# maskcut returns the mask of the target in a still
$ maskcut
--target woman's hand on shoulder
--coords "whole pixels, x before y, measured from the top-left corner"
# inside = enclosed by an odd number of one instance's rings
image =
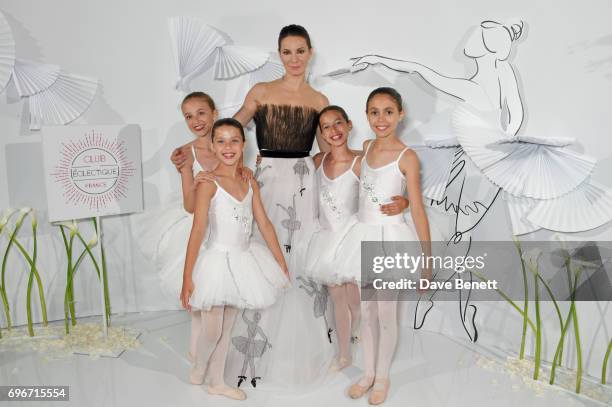
[[[249,168],[243,166],[239,168],[240,174],[241,179],[246,182],[249,182],[254,179],[254,172]]]
[[[171,154],[170,159],[173,164],[179,173],[183,170],[191,170],[194,162],[192,154],[189,154],[188,147],[186,146],[182,146],[175,149]]]
[[[214,172],[215,171],[199,171],[194,178],[193,189],[197,189],[198,185],[202,183],[212,183],[216,180],[216,176]]]
[[[319,168],[320,164],[321,165],[324,155],[325,157],[325,152],[319,152],[313,156],[313,160],[315,167],[315,168]]]

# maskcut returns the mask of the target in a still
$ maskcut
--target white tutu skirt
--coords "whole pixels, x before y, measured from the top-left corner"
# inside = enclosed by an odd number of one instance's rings
[[[268,248],[257,242],[251,242],[247,250],[222,250],[210,244],[203,246],[196,262],[192,276],[194,290],[190,299],[190,304],[193,308],[208,311],[211,307],[227,305],[242,309],[263,309],[269,307],[276,302],[284,287],[288,286],[288,281]]]
[[[340,285],[346,283],[358,283],[361,278],[360,269],[346,263],[346,259],[336,256],[337,251],[351,229],[355,228],[355,219],[351,219],[341,227],[334,230],[320,228],[313,233],[308,245],[304,268],[305,275],[322,284],[329,285]]]
[[[159,285],[164,295],[180,308],[180,294],[182,287],[182,279],[187,245],[193,221],[193,216],[184,210],[182,201],[174,201],[155,209],[141,214],[131,216],[135,235],[139,236],[137,243],[143,254],[154,262]]]
[[[372,249],[378,255],[393,256],[399,247],[392,242],[419,242],[414,224],[409,217],[405,217],[401,223],[376,224],[358,222],[357,215],[341,238],[341,242],[337,245],[333,255],[334,263],[338,268],[338,274],[346,274],[350,273],[358,279],[362,285],[368,283],[375,277],[374,273],[368,272],[368,281],[364,281],[361,264],[361,242],[378,242]],[[401,272],[392,272],[385,273],[384,278],[391,280],[408,277]],[[417,256],[421,254],[420,245],[416,244],[408,246],[416,252],[410,254]]]

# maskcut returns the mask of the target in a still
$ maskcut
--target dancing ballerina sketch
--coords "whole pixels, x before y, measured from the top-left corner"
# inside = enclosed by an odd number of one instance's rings
[[[241,373],[238,377],[237,387],[240,387],[243,382],[247,379],[246,372],[248,366],[251,377],[251,385],[255,388],[257,384],[257,380],[262,379],[256,373],[255,358],[261,358],[268,348],[273,348],[269,342],[267,337],[262,329],[259,325],[261,315],[259,311],[255,311],[252,320],[247,317],[247,310],[243,310],[242,317],[247,327],[247,336],[239,336],[232,338],[232,343],[237,350],[244,355],[244,362],[242,368]],[[256,339],[258,334],[262,339]]]
[[[315,318],[323,317],[327,333],[328,341],[332,344],[331,334],[333,330],[330,326],[327,317],[327,310],[329,294],[326,286],[322,284],[317,284],[312,278],[304,278],[300,276],[296,279],[300,281],[299,288],[303,289],[309,296],[313,297],[313,310]]]
[[[289,217],[287,219],[283,219],[281,223],[283,227],[287,230],[287,239],[285,242],[284,246],[287,253],[290,253],[291,249],[291,245],[293,237],[294,231],[301,229],[301,221],[297,219],[297,215],[295,199],[296,197],[294,193],[293,198],[292,205],[287,207],[280,204],[276,205],[286,212]]]
[[[567,148],[575,140],[565,137],[543,137],[520,134],[525,114],[515,69],[510,62],[513,46],[523,33],[524,25],[522,21],[514,24],[503,24],[493,21],[483,21],[469,37],[464,48],[464,55],[474,61],[477,71],[470,77],[449,77],[420,63],[374,55],[368,55],[354,59],[351,71],[356,72],[378,63],[399,73],[417,74],[430,86],[459,100],[452,119],[454,135],[446,140],[427,139],[424,149],[429,155],[453,148],[453,160],[449,171],[443,173],[444,177],[432,177],[438,180],[447,178],[443,199],[429,197],[431,206],[436,206],[455,215],[455,229],[450,241],[456,243],[465,239],[471,243],[470,233],[481,223],[500,194],[505,198],[514,235],[529,233],[541,228],[568,232],[588,230],[612,220],[612,193],[589,179],[596,162],[593,158],[573,152]],[[464,197],[467,169],[473,166],[497,188],[488,199]],[[473,311],[472,318],[473,334],[465,330],[473,341],[477,340],[477,331],[474,322],[476,307],[469,305]],[[422,160],[423,174],[436,172],[437,168],[427,168],[429,160]],[[467,301],[461,312],[464,328],[467,315]],[[433,305],[430,301],[430,306],[423,317],[422,322]],[[589,210],[580,209],[586,206]]]

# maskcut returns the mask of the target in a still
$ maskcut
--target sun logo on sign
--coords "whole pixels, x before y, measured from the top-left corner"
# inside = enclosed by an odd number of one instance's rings
[[[56,183],[60,184],[64,190],[63,195],[66,203],[70,203],[74,205],[88,205],[90,209],[99,209],[104,208],[110,203],[118,200],[126,196],[128,179],[136,173],[132,162],[127,159],[124,143],[120,141],[106,139],[102,133],[93,131],[87,133],[81,140],[62,143],[61,156],[59,163],[52,174]]]

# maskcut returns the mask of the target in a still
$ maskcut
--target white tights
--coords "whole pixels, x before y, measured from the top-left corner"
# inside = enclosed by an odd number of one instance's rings
[[[360,381],[361,385],[370,385],[375,378],[380,379],[388,379],[391,364],[396,347],[398,336],[397,305],[397,301],[362,301],[362,331],[361,344],[363,348],[364,360],[364,375]]]
[[[234,324],[238,310],[233,307],[216,306],[207,311],[192,311],[192,328],[190,350],[194,358],[195,368],[203,373],[208,371],[209,385],[215,387],[220,386],[224,386],[224,376],[225,364],[231,340],[232,328]]]
[[[351,359],[350,343],[351,332],[359,332],[360,316],[360,298],[359,287],[353,283],[346,283],[341,285],[334,285],[328,286],[328,290],[331,296],[334,306],[335,323],[338,341],[339,350],[338,359]]]

